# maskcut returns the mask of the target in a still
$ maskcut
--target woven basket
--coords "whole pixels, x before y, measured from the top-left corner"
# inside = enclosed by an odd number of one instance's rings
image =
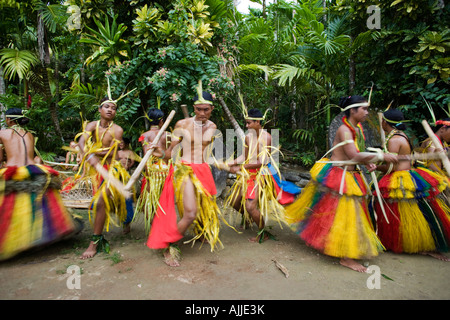
[[[85,209],[89,208],[92,198],[92,189],[84,188],[76,188],[66,191],[61,191],[61,197],[65,206],[71,208],[80,208]]]

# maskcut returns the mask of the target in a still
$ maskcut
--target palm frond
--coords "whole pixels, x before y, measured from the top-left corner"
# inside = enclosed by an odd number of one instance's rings
[[[36,55],[32,52],[28,50],[19,50],[11,48],[5,48],[0,51],[0,63],[4,68],[4,75],[6,78],[13,79],[17,76],[21,79],[24,79],[29,71],[30,71],[31,67],[39,63],[39,60]]]
[[[275,71],[272,76],[273,79],[278,79],[278,84],[281,86],[285,86],[287,83],[290,87],[292,84],[292,82],[303,79],[309,80],[312,79],[316,81],[320,81],[323,77],[322,73],[308,67],[298,67],[286,64],[279,64],[274,67]]]
[[[48,31],[54,33],[58,26],[62,26],[67,21],[68,15],[66,11],[66,7],[60,4],[47,4],[41,1],[35,1],[35,5],[34,10],[38,11]]]

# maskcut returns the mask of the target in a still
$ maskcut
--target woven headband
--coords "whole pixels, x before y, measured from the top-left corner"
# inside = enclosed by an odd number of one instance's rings
[[[243,115],[245,120],[263,121],[265,121],[266,116],[268,111],[271,111],[271,109],[267,109],[262,117],[249,117],[247,109],[243,101],[243,97],[242,97],[241,93],[239,93],[239,97],[241,102],[241,107]]]

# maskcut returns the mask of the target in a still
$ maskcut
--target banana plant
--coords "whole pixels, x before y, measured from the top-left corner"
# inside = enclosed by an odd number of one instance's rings
[[[84,33],[82,38],[79,41],[83,43],[91,44],[95,49],[94,53],[86,59],[85,63],[87,64],[99,62],[106,60],[107,66],[117,65],[121,65],[121,59],[130,57],[130,49],[128,41],[120,38],[127,28],[124,24],[117,25],[115,15],[114,17],[111,26],[107,15],[104,24],[94,19],[94,21],[98,28],[98,31],[92,29],[86,26],[90,33]]]

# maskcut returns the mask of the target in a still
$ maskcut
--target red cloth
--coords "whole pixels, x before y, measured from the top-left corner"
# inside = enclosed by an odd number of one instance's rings
[[[272,174],[271,177],[274,184],[275,190],[277,197],[278,202],[283,205],[286,204],[292,203],[295,199],[295,195],[284,191],[282,190],[273,176]],[[250,176],[248,180],[247,181],[247,190],[246,199],[249,200],[254,199],[256,190],[255,187],[255,183],[257,174],[260,169],[249,169]]]
[[[271,175],[275,188],[276,193],[278,202],[283,205],[293,203],[295,199],[295,195],[291,193],[286,192],[282,190],[273,176],[274,175]]]
[[[147,246],[152,249],[163,249],[168,247],[170,243],[174,243],[181,239],[183,235],[179,233],[177,226],[177,218],[175,206],[173,179],[174,170],[171,164],[160,198],[160,205],[153,220],[151,230],[147,242]],[[163,210],[160,208],[163,207]]]
[[[248,180],[247,181],[247,189],[246,198],[244,199],[251,200],[255,198],[255,191],[256,193],[255,185],[256,177],[259,170],[260,169],[248,169],[248,171],[250,175]]]
[[[191,167],[193,171],[195,176],[199,179],[203,186],[204,190],[205,191],[211,196],[216,195],[217,192],[213,176],[210,168],[208,163],[196,164],[183,162],[184,165],[187,165]]]
[[[175,192],[173,184],[174,169],[171,164],[160,198],[160,205],[153,220],[151,230],[147,242],[147,246],[152,249],[163,249],[168,247],[172,243],[179,241],[184,236],[178,231],[177,224],[177,217],[175,205]],[[183,164],[191,167],[196,177],[199,179],[203,186],[204,191],[210,195],[215,195],[217,192],[213,176],[210,168],[207,163],[197,164],[192,164],[183,162]]]

